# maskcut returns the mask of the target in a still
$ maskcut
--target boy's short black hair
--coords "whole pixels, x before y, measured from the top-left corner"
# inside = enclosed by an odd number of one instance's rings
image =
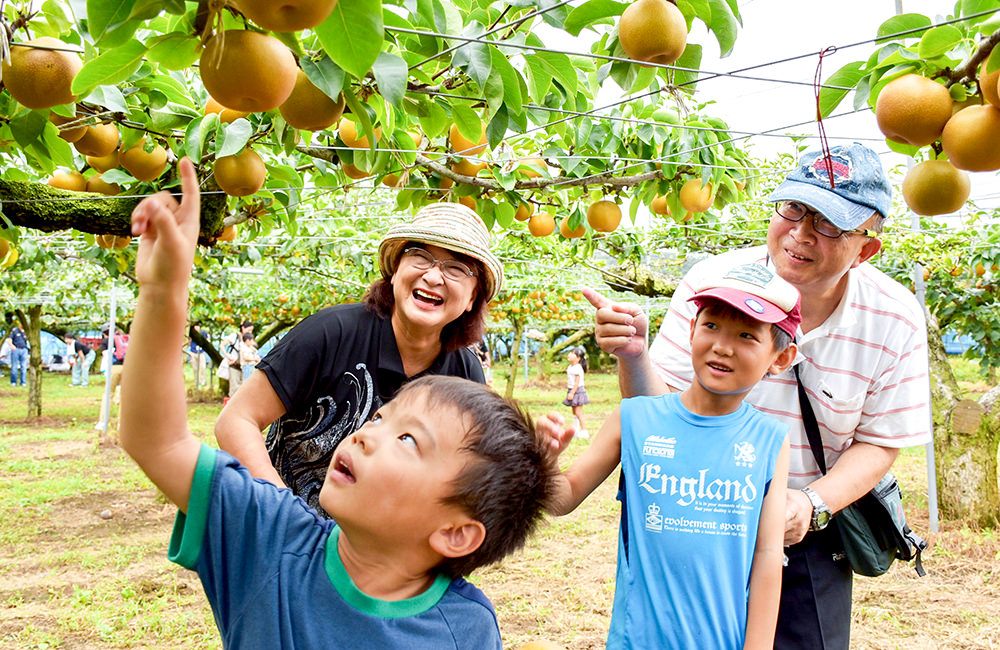
[[[527,412],[514,402],[506,399],[484,385],[462,378],[443,376],[426,376],[408,383],[395,398],[420,390],[430,406],[452,407],[460,411],[462,424],[468,426],[462,449],[474,457],[452,482],[453,494],[444,501],[446,505],[456,505],[485,526],[485,540],[477,550],[466,556],[446,559],[435,569],[451,578],[467,575],[477,568],[492,564],[522,547],[540,520],[553,492],[555,470]]]
[[[721,300],[709,298],[704,300],[703,306],[698,309],[696,316],[702,313],[702,311],[709,310],[714,314],[723,315],[747,323],[758,323],[762,322],[753,318],[736,308]],[[771,324],[770,328],[771,336],[775,352],[781,352],[788,348],[793,342],[792,336],[782,329],[776,324]]]

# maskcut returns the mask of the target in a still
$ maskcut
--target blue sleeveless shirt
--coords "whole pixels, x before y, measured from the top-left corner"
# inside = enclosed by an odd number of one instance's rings
[[[621,457],[622,477],[619,498],[623,503],[615,598],[607,646],[609,650],[630,649],[658,650],[703,648],[740,650],[745,638],[749,579],[761,509],[788,426],[743,403],[737,411],[723,416],[701,416],[686,410],[677,392],[662,396],[624,399],[621,406]]]

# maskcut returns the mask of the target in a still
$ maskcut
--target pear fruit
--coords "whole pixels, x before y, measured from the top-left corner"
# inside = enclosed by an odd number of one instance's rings
[[[266,176],[266,168],[262,158],[248,147],[236,154],[222,157],[216,160],[214,168],[215,181],[227,195],[240,197],[254,194],[262,187]]]
[[[87,179],[85,191],[90,192],[98,193],[110,196],[119,194],[121,190],[120,186],[116,183],[109,183],[104,181],[99,174]]]
[[[985,69],[985,62],[981,68],[980,76],[978,81],[982,95],[986,102],[995,107],[1000,108],[1000,68],[991,72],[985,74],[981,71]]]
[[[619,42],[629,58],[641,62],[659,64],[671,64],[680,58],[686,46],[687,24],[683,15],[676,5],[666,0],[638,0],[626,8],[619,21],[618,32]]]
[[[91,156],[86,156],[86,160],[89,166],[101,174],[112,169],[119,167],[119,154],[117,150],[113,150],[109,155],[99,157]]]
[[[296,75],[296,81],[291,94],[279,107],[279,111],[288,124],[298,129],[309,131],[320,131],[328,128],[340,120],[344,110],[345,102],[343,95],[339,95],[336,102],[332,99],[310,81],[303,70],[299,69]]]
[[[655,214],[666,216],[671,215],[666,195],[658,195],[650,202],[650,210]]]
[[[480,136],[475,142],[465,137],[459,130],[456,124],[452,125],[449,132],[449,142],[453,150],[457,153],[463,156],[475,156],[485,151],[488,143],[485,126],[480,122],[479,126]]]
[[[295,85],[297,66],[292,52],[278,39],[270,35],[247,30],[227,30],[213,35],[207,42],[200,58],[200,72],[203,84],[210,95],[227,108],[249,112],[267,111],[278,107],[289,97]]]
[[[83,175],[76,171],[57,171],[52,175],[46,183],[52,187],[65,190],[78,192],[85,191],[87,182]]]
[[[552,214],[548,213],[537,213],[529,218],[528,223],[529,232],[536,237],[545,237],[551,235],[555,229],[555,220]]]
[[[346,163],[342,165],[343,172],[350,178],[357,180],[368,178],[370,175],[367,171],[357,167],[354,164]]]
[[[1000,168],[1000,109],[988,104],[965,108],[957,113],[947,122],[941,137],[941,144],[951,163],[959,169],[971,171],[993,171]]]
[[[215,113],[219,115],[220,121],[224,123],[230,123],[238,119],[247,117],[251,113],[244,111],[238,111],[225,107],[212,97],[209,96],[203,109],[203,114]]]
[[[323,22],[330,14],[336,5],[338,0],[235,0],[235,6],[245,16],[264,29],[276,32],[289,32],[312,28]]]
[[[952,99],[946,87],[918,74],[906,74],[889,82],[880,92],[876,102],[875,112],[878,127],[886,137],[894,141],[915,146],[926,146],[937,140],[952,114]]]
[[[68,45],[57,39],[49,37],[42,37],[19,44],[11,44],[9,60],[4,61],[2,65],[2,75],[3,83],[13,98],[28,108],[39,109],[75,102],[76,98],[71,91],[72,82],[82,67],[80,57],[74,53],[55,49],[44,49],[31,46],[36,45],[46,47],[68,49]]]
[[[107,123],[90,126],[82,137],[72,144],[83,156],[101,157],[108,156],[119,146],[119,133],[117,127],[112,123]]]
[[[167,151],[157,143],[151,152],[147,152],[144,147],[144,136],[140,141],[126,151],[119,150],[119,161],[121,166],[139,181],[148,182],[154,180],[160,176],[167,167]]]
[[[559,223],[560,234],[567,239],[574,239],[583,237],[586,233],[586,228],[582,224],[574,229],[569,227],[569,218],[565,218]]]
[[[218,237],[219,241],[231,242],[236,239],[237,231],[237,227],[234,223],[224,227]]]
[[[902,184],[902,192],[904,200],[912,211],[920,215],[931,216],[957,212],[965,203],[969,196],[971,188],[969,176],[966,172],[956,169],[948,160],[927,160],[916,165],[907,172]]]
[[[131,241],[131,237],[127,236],[120,236],[108,234],[102,234],[96,236],[96,241],[99,247],[105,249],[119,249],[127,247]]]
[[[594,230],[598,232],[611,232],[615,230],[620,223],[622,216],[621,210],[618,205],[611,201],[605,200],[599,200],[594,203],[588,208],[587,215],[587,221]]]
[[[514,217],[518,221],[528,221],[534,212],[534,206],[529,203],[520,203],[517,208]]]
[[[74,122],[85,116],[79,114],[75,117],[67,117],[54,113],[50,113],[48,120],[59,127],[59,137],[70,143],[74,143],[83,137],[86,133],[88,129],[87,125],[76,126],[65,128],[61,128],[66,124]]]
[[[679,195],[679,200],[684,209],[692,213],[698,213],[706,211],[711,207],[713,200],[711,183],[702,184],[700,179],[691,179],[682,186]]]
[[[467,176],[476,177],[480,171],[486,168],[486,163],[474,163],[470,160],[466,158],[461,158],[459,161],[452,165],[451,170],[456,173]]]
[[[338,128],[338,134],[346,146],[353,148],[370,148],[368,137],[359,133],[356,123],[350,119],[345,117],[340,120]],[[376,143],[381,139],[381,127],[375,126],[374,131]]]

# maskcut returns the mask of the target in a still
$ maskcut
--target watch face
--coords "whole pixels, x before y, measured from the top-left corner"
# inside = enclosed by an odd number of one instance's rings
[[[816,513],[815,519],[816,525],[818,529],[822,529],[826,527],[830,520],[831,516],[828,511],[823,511]]]

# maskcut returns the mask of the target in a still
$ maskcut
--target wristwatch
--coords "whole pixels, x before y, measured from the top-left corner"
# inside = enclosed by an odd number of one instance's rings
[[[804,487],[800,489],[808,498],[812,505],[812,515],[809,530],[814,531],[822,530],[827,527],[831,519],[831,512],[818,493],[808,487]]]

